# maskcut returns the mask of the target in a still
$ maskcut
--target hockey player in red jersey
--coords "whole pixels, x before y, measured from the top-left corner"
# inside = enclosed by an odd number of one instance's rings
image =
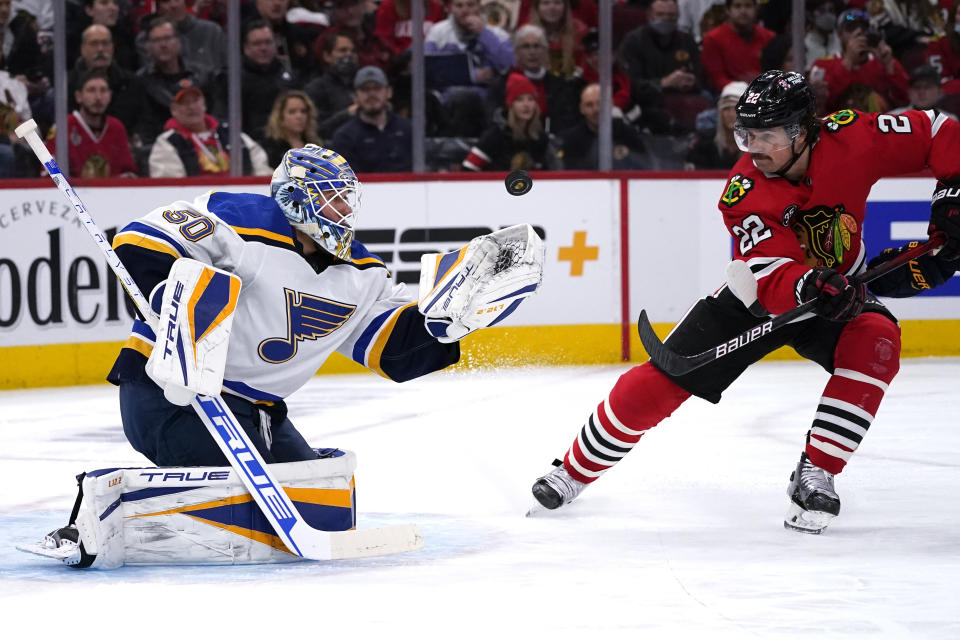
[[[820,399],[799,461],[787,487],[790,501],[785,527],[819,534],[841,509],[833,478],[842,471],[867,432],[887,388],[899,369],[900,331],[894,316],[853,277],[865,269],[867,251],[862,242],[866,198],[873,184],[885,176],[931,169],[939,180],[932,207],[930,231],[945,231],[950,239],[938,255],[916,260],[910,267],[921,270],[928,284],[940,284],[960,266],[960,125],[935,111],[909,111],[899,116],[842,110],[821,120],[814,116],[814,96],[805,78],[798,73],[773,70],[758,76],[737,103],[736,137],[745,154],[732,171],[718,205],[735,245],[735,259],[746,262],[757,281],[757,298],[769,314],[780,314],[815,299],[814,317],[805,316],[683,376],[670,376],[649,361],[624,373],[585,423],[562,461],[532,486],[536,500],[549,510],[563,506],[627,454],[650,428],[661,422],[693,394],[716,404],[724,390],[751,364],[777,348],[788,345],[832,374]],[[665,344],[677,354],[698,354],[756,325],[758,320],[726,285],[697,302],[672,331]],[[870,285],[882,295],[903,296],[919,293],[905,265]],[[871,264],[883,262],[898,252],[881,253]]]

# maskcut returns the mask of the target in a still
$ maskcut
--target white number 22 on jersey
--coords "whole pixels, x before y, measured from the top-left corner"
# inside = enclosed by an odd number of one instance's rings
[[[756,245],[772,236],[772,232],[764,223],[759,216],[752,214],[743,219],[740,225],[736,225],[732,226],[731,231],[739,240],[739,250],[741,255],[744,255],[753,249]]]

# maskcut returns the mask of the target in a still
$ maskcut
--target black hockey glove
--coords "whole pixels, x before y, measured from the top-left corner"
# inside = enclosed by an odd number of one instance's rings
[[[938,182],[932,199],[930,220],[927,234],[932,235],[936,232],[942,232],[946,234],[948,239],[938,254],[948,260],[960,257],[960,178],[956,178]]]
[[[816,300],[813,310],[815,314],[832,321],[843,322],[851,320],[861,312],[866,296],[865,284],[850,282],[846,277],[832,269],[820,267],[815,267],[797,280],[795,290],[797,303],[801,304],[812,300]]]
[[[943,284],[960,268],[960,258],[949,260],[939,254],[935,256],[927,254],[870,282],[868,286],[871,292],[879,296],[899,298],[913,296]],[[904,252],[919,245],[919,242],[915,241],[898,248],[888,248],[869,261],[867,267],[871,269],[885,263]]]

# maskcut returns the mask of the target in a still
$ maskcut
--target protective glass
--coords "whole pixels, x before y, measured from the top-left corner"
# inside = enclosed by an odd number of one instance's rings
[[[790,147],[800,133],[800,126],[796,124],[767,128],[746,128],[739,124],[735,124],[733,132],[738,148],[744,152],[757,153],[769,153]]]

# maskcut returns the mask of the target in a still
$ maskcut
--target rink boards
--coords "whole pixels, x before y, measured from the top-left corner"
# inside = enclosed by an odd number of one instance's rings
[[[733,246],[715,206],[726,184],[721,174],[558,174],[537,176],[533,190],[524,197],[508,196],[499,178],[453,174],[413,179],[408,176],[365,177],[358,237],[386,262],[396,280],[416,289],[420,253],[455,250],[477,235],[524,221],[534,225],[545,237],[546,255],[543,287],[501,326],[466,338],[462,367],[495,364],[589,364],[646,358],[635,336],[636,315],[644,308],[662,333],[668,330],[695,300],[719,287]],[[14,182],[0,188],[0,362],[0,389],[101,382],[128,331],[132,312],[102,257],[56,189],[40,180]],[[190,199],[209,189],[268,193],[264,180],[239,179],[227,186],[195,181],[96,181],[76,187],[100,228],[109,234],[151,209],[178,199]],[[884,179],[871,193],[864,233],[869,255],[925,235],[933,178]],[[960,277],[947,285],[918,298],[888,301],[891,308],[903,321],[905,355],[960,355]],[[353,363],[337,358],[323,368],[323,372],[357,371]]]

